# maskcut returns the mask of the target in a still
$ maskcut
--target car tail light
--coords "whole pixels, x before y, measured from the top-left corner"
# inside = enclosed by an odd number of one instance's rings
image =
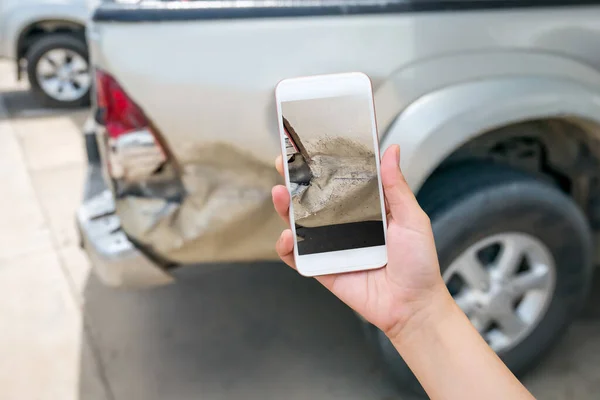
[[[167,158],[165,151],[161,145],[156,133],[142,110],[127,94],[115,79],[111,75],[96,69],[96,91],[99,123],[105,127],[108,137],[108,147],[109,153],[107,159],[109,173],[114,178],[129,181],[142,181],[161,169]]]
[[[148,121],[141,109],[131,100],[115,79],[111,76],[101,71],[96,71],[97,88],[97,100],[98,106],[102,111],[104,124],[110,137],[115,138],[132,131],[143,129],[148,127]]]

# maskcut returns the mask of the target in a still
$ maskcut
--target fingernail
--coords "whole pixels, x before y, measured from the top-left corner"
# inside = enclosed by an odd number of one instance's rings
[[[399,167],[400,157],[400,149],[399,145],[395,145],[395,151],[394,149],[395,155],[396,163]]]

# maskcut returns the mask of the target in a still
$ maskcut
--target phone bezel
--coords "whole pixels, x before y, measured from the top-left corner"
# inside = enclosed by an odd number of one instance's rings
[[[384,199],[380,169],[379,144],[371,80],[366,74],[358,72],[303,77],[286,79],[279,82],[275,90],[281,150],[284,166],[284,175],[287,189],[290,190],[290,183],[287,165],[283,123],[281,106],[282,102],[289,101],[356,95],[364,96],[369,99],[372,134],[376,163],[382,220],[384,235],[384,243],[387,243],[387,224]],[[294,249],[294,257],[298,272],[305,276],[312,276],[381,268],[387,264],[387,251],[386,244],[378,246],[303,255],[299,255],[296,244],[296,236],[293,206],[290,202],[289,217],[295,244]]]

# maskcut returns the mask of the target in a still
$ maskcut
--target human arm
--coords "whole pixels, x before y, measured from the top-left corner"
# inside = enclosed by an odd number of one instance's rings
[[[440,290],[431,297],[430,305],[425,309],[415,314],[396,331],[386,332],[392,343],[416,376],[431,399],[533,399],[533,397],[490,348],[446,290]]]
[[[422,211],[399,169],[399,147],[393,146],[384,153],[381,164],[381,172],[388,213],[388,265],[382,269],[316,277],[320,282],[353,309],[384,332],[415,374],[430,397],[434,399],[529,399],[533,398],[484,341],[452,299],[441,277],[431,226],[427,215]],[[278,253],[284,262],[294,268],[292,232],[288,228],[282,234],[276,245]],[[273,190],[273,199],[275,207],[280,216],[289,222],[288,217],[290,197],[286,187],[276,186]],[[276,165],[281,174],[283,166],[280,157]]]

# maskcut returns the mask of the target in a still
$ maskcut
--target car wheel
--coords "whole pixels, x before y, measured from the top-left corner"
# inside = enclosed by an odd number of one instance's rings
[[[558,338],[576,315],[585,298],[591,279],[592,250],[590,229],[584,216],[575,203],[551,183],[501,165],[474,163],[460,166],[435,174],[424,186],[417,197],[421,205],[431,219],[443,277],[451,294],[487,342],[517,376],[531,369]],[[368,326],[370,341],[375,345],[394,378],[402,388],[425,394],[418,382],[385,335],[372,326]]]
[[[51,107],[72,108],[90,105],[90,91],[92,83],[91,72],[89,65],[87,47],[84,40],[69,34],[53,34],[44,36],[32,44],[26,55],[28,77],[32,89],[44,105]]]

